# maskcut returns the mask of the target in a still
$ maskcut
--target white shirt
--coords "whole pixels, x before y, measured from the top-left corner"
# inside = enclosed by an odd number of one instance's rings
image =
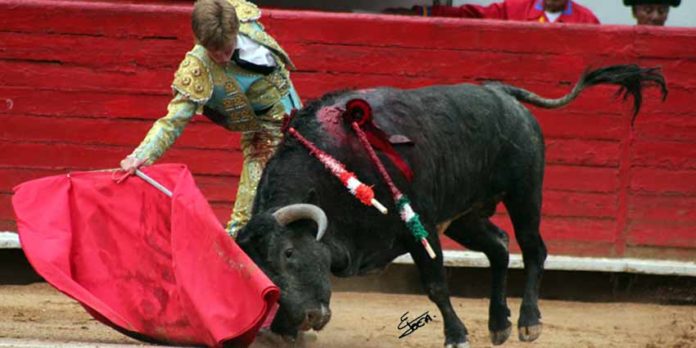
[[[545,14],[548,20],[552,23],[554,22],[561,16],[562,12],[553,12],[545,11]]]
[[[262,45],[241,34],[237,34],[237,48],[239,51],[239,58],[245,61],[258,65],[275,67],[276,63],[270,50]]]

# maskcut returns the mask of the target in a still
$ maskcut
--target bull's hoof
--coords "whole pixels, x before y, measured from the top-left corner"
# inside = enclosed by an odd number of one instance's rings
[[[512,325],[509,325],[506,329],[497,331],[489,331],[490,335],[491,343],[494,345],[500,345],[504,343],[509,337],[511,333],[512,329]]]
[[[530,326],[523,326],[518,328],[519,334],[519,340],[525,342],[531,342],[537,339],[541,335],[542,329],[542,325],[540,322],[539,324]]]
[[[457,343],[450,343],[445,345],[445,348],[470,348],[470,345],[468,341],[467,342]]]

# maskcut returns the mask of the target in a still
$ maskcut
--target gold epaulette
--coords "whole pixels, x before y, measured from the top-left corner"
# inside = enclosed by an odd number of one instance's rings
[[[192,101],[200,104],[204,104],[211,98],[213,91],[213,82],[209,68],[197,57],[188,53],[180,65],[175,75],[174,81],[172,85],[173,89],[187,97]]]
[[[250,2],[243,0],[228,0],[236,9],[237,16],[240,22],[246,22],[258,20],[261,16],[261,12],[259,8],[254,4]]]

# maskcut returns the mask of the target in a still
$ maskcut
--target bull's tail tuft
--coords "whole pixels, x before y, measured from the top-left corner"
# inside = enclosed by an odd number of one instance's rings
[[[544,108],[558,108],[566,105],[576,98],[585,88],[602,84],[611,84],[621,86],[617,92],[617,96],[621,96],[625,101],[631,95],[634,100],[633,116],[631,123],[633,123],[641,107],[642,101],[642,92],[644,87],[654,85],[661,89],[663,102],[665,100],[668,92],[664,78],[659,68],[643,68],[634,64],[629,65],[615,65],[588,71],[583,74],[578,82],[570,93],[563,97],[556,99],[550,99],[544,98],[532,92],[514,86],[503,84],[495,84],[495,88],[499,88],[519,100]]]

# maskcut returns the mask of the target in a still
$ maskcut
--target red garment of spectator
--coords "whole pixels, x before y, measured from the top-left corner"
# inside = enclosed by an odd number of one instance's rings
[[[550,22],[544,11],[544,0],[506,0],[501,3],[495,3],[488,6],[472,5],[463,5],[458,7],[444,6],[434,6],[431,10],[431,16],[497,19],[506,20],[533,21],[545,23]],[[599,24],[599,21],[591,10],[573,1],[569,1],[560,17],[554,22],[565,23],[584,23]]]

